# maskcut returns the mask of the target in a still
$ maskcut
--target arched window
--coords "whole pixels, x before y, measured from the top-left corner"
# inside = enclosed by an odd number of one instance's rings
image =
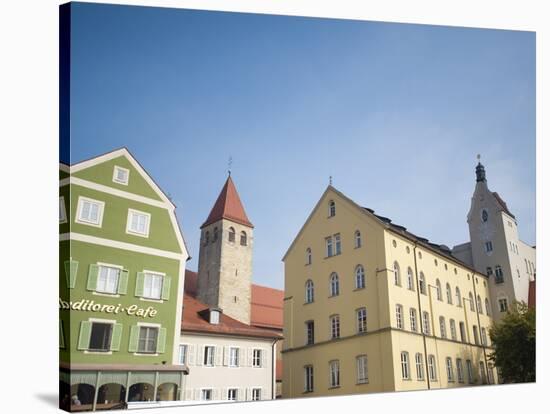
[[[235,229],[232,227],[230,227],[228,233],[228,238],[229,242],[235,242]]]
[[[312,257],[311,248],[307,248],[306,251],[306,264],[309,265],[312,263]]]
[[[210,235],[209,231],[206,231],[204,239],[204,245],[207,245],[209,243]]]
[[[409,355],[408,352],[403,351],[405,352],[401,352],[401,358],[402,378],[405,379],[410,379]]]
[[[451,339],[456,341],[457,339],[456,324],[454,319],[450,319],[450,325]]]
[[[419,279],[419,285],[420,293],[426,295],[426,286],[425,277],[423,273],[424,272],[420,272]]]
[[[469,296],[470,308],[471,311],[475,311],[474,299],[473,296],[472,292],[469,292]]]
[[[440,334],[441,338],[447,338],[446,327],[445,318],[442,316],[439,317],[440,329]]]
[[[424,334],[429,335],[430,335],[430,320],[429,313],[426,311],[424,311],[422,317],[423,330]]]
[[[413,276],[413,272],[411,268],[409,267],[408,266],[407,273],[407,288],[410,290],[414,290]]]
[[[462,303],[461,294],[459,287],[457,286],[455,290],[455,294],[458,308],[459,307],[462,307]]]
[[[332,273],[330,277],[330,296],[335,296],[339,295],[339,278],[337,273]]]
[[[429,376],[431,381],[436,381],[437,379],[437,369],[434,355],[429,355],[428,358],[428,368]]]
[[[490,310],[490,304],[488,298],[486,298],[485,301],[485,307],[486,313],[489,317],[491,313]]]
[[[452,291],[449,283],[447,283],[446,286],[446,291],[447,303],[452,305]]]
[[[218,229],[216,226],[213,231],[213,242],[216,242],[218,238]]]
[[[477,300],[476,305],[477,303],[477,309],[480,314],[483,314],[483,310],[482,303],[480,295],[477,295]]]
[[[360,289],[365,288],[365,274],[364,269],[362,265],[358,265],[355,270],[355,285],[356,289]]]
[[[329,217],[334,217],[335,215],[336,209],[335,202],[332,200],[330,200],[329,203]]]
[[[361,234],[359,230],[358,229],[355,233],[355,248],[360,248],[362,244]]]
[[[308,303],[312,303],[314,300],[314,285],[312,280],[310,279],[306,281],[305,288],[305,302]]]
[[[395,285],[400,286],[401,286],[400,272],[399,265],[396,260],[393,265],[394,277],[394,281]]]
[[[438,279],[436,279],[436,294],[437,300],[442,301],[441,284],[440,280]]]
[[[246,232],[242,231],[240,235],[240,245],[245,246],[247,245],[247,236]]]
[[[446,360],[446,364],[447,378],[448,382],[453,382],[454,380],[454,376],[452,363],[452,359],[449,357],[447,357]]]

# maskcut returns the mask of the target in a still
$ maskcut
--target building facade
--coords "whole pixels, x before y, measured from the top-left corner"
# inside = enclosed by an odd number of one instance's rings
[[[431,243],[368,209],[360,206],[330,185],[324,193],[284,256],[285,282],[283,373],[283,397],[327,396],[359,393],[446,388],[496,382],[496,373],[487,358],[490,345],[488,331],[492,321],[488,278],[452,256],[448,247]]]
[[[476,168],[476,184],[467,218],[470,237],[470,241],[454,247],[452,251],[454,256],[488,276],[491,295],[491,304],[495,320],[500,320],[514,301],[529,303],[529,290],[534,288],[534,284],[536,272],[536,249],[520,240],[517,220],[499,194],[491,191],[488,187],[485,167],[479,162]]]
[[[60,165],[60,280],[60,396],[62,408],[74,410],[107,409],[133,401],[177,400],[181,398],[183,381],[187,368],[179,364],[178,357],[185,268],[188,252],[175,215],[175,206],[127,150],[121,149],[70,166]]]

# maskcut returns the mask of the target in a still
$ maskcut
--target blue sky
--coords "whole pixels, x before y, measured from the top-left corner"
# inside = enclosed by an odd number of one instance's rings
[[[522,240],[535,244],[535,33],[527,32],[185,10],[73,3],[71,87],[71,164],[125,145],[179,207],[176,211],[193,258],[187,267],[196,271],[201,227],[226,179],[228,157],[233,157],[232,175],[248,215],[255,226],[254,282],[283,289],[282,257],[332,177],[334,186],[352,199],[420,235],[451,246],[468,240],[466,217],[475,183],[476,154],[481,153],[490,189],[499,192],[517,218]]]

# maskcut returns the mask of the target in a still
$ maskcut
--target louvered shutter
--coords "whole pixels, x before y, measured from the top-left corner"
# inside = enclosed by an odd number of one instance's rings
[[[188,345],[187,356],[187,365],[191,366],[194,365],[195,365],[196,358],[196,354],[195,345],[191,344]]]
[[[89,268],[87,284],[87,290],[94,291],[96,290],[97,286],[97,282],[99,271],[99,266],[96,264],[90,264]]]
[[[165,300],[169,300],[170,295],[171,281],[171,277],[169,276],[164,276],[163,280],[162,293],[162,299]]]
[[[80,330],[79,334],[78,347],[79,350],[87,350],[89,346],[90,339],[92,326],[92,322],[86,321],[82,321],[80,325]]]
[[[143,296],[144,288],[144,281],[145,273],[141,272],[138,272],[137,275],[136,279],[135,296],[137,297],[141,297]]]
[[[197,357],[196,361],[196,365],[200,366],[203,365],[203,361],[204,355],[203,357],[204,351],[204,346],[202,345],[198,345],[197,348],[197,354],[196,352]]]
[[[67,287],[70,288],[74,288],[76,284],[76,280],[78,267],[78,261],[75,261],[71,259],[72,260],[65,261],[64,264],[66,277]]]
[[[224,350],[222,346],[216,346],[214,347],[215,365],[218,366],[222,365],[223,355],[223,350]]]
[[[112,336],[110,350],[113,351],[118,351],[120,350],[120,346],[123,329],[123,325],[118,323],[117,323],[113,325],[112,330]]]
[[[224,366],[228,366],[229,364],[230,353],[229,348],[229,347],[227,346],[223,347],[223,349],[224,354],[223,357],[223,364]]]
[[[140,328],[136,325],[133,325],[135,326],[132,326],[130,331],[129,346],[128,351],[131,352],[137,352],[138,348],[139,332]]]
[[[267,367],[267,362],[268,350],[265,348],[264,347],[261,351],[261,367]]]
[[[247,351],[247,366],[253,366],[253,348],[248,348]]]
[[[157,341],[157,347],[156,352],[159,353],[163,353],[165,352],[166,332],[166,328],[159,328],[158,336]]]
[[[117,293],[120,294],[125,294],[127,293],[127,289],[129,272],[127,269],[122,269],[121,271],[120,269],[119,277]]]

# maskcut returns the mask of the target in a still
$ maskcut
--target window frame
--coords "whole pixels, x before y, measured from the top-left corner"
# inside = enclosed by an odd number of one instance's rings
[[[90,331],[90,336],[87,347],[85,352],[107,354],[111,352],[111,348],[113,336],[113,331],[116,321],[95,319],[90,319],[89,322],[91,322]],[[108,326],[108,336],[107,343],[103,345],[105,345],[107,349],[101,348],[92,348],[91,346],[93,334],[94,326],[97,325]],[[105,339],[102,341],[105,342]]]
[[[107,295],[118,296],[118,288],[120,280],[120,276],[123,269],[124,271],[123,266],[106,263],[98,262],[97,264],[98,268],[97,273],[97,279],[94,291],[103,295]],[[102,290],[98,289],[101,278],[102,269],[113,269],[117,270],[116,281],[114,288],[114,291]]]
[[[151,355],[157,353],[158,342],[160,331],[160,326],[157,326],[141,324],[142,325],[136,325],[139,327],[138,338],[138,342],[136,352],[136,354],[146,354]],[[154,339],[154,348],[152,351],[145,349],[141,349],[142,337],[142,331],[145,330],[149,333],[151,330],[156,332]],[[147,344],[151,339],[147,333],[145,340]]]
[[[314,370],[313,365],[309,364],[304,366],[304,392],[306,393],[313,392],[314,390]]]
[[[340,328],[340,318],[339,314],[334,314],[329,317],[330,323],[330,339],[332,340],[340,338],[341,331]]]
[[[402,374],[402,380],[409,380],[411,379],[410,370],[410,366],[409,353],[406,351],[402,351],[400,355],[401,368]]]
[[[311,278],[306,281],[305,288],[305,302],[306,304],[313,303],[315,294],[314,291],[314,283]]]
[[[113,174],[112,181],[115,183],[123,185],[128,186],[129,182],[130,169],[122,167],[117,165],[115,165],[113,169]],[[123,182],[123,180],[119,180],[118,175],[118,171],[121,171],[126,173],[126,178]]]
[[[262,366],[262,354],[263,350],[259,348],[255,348],[253,349],[252,362],[252,367],[255,368],[261,368]]]
[[[59,196],[59,222],[60,224],[67,223],[68,219],[67,217],[65,204],[65,200],[64,196]]]
[[[410,326],[411,331],[414,332],[418,332],[417,310],[416,309],[411,307],[409,310]]]
[[[340,387],[340,367],[339,360],[332,360],[330,361],[329,362],[329,388],[335,388]]]
[[[330,200],[328,204],[328,210],[329,208],[328,214],[328,218],[335,217],[336,213],[336,206],[334,200]]]
[[[356,356],[356,384],[365,384],[369,382],[368,371],[368,358],[366,354]]]
[[[365,289],[366,287],[365,272],[364,267],[360,264],[356,266],[355,271],[355,289]]]
[[[447,377],[447,381],[450,382],[455,382],[454,377],[454,372],[452,362],[452,358],[448,357],[446,357],[445,362]]]
[[[356,310],[356,331],[359,335],[360,334],[367,332],[367,311],[366,307],[361,307]]]
[[[158,301],[162,301],[162,296],[165,280],[166,274],[160,272],[145,270],[143,270],[143,292],[141,298],[151,300]],[[148,277],[153,278],[151,285],[151,294],[153,291],[153,282],[155,278],[160,278],[161,282],[159,290],[159,297],[150,296],[146,294],[147,283]]]
[[[212,345],[204,345],[203,349],[202,362],[202,366],[207,367],[214,367],[215,365],[216,350],[216,346]]]
[[[330,293],[329,297],[332,297],[339,296],[340,290],[339,277],[337,273],[333,271],[330,275],[329,280],[329,293]]]
[[[403,312],[403,306],[400,304],[396,304],[395,306],[395,310],[396,328],[399,329],[404,329]]]
[[[356,230],[354,234],[354,240],[355,248],[361,248],[362,246],[362,239],[361,232],[358,230]]]
[[[408,267],[407,270],[407,289],[412,291],[416,290],[414,288],[414,277],[413,272],[411,267]]]
[[[315,324],[314,320],[309,320],[305,322],[306,336],[306,345],[313,345],[315,342]]]
[[[416,353],[415,356],[415,363],[417,378],[417,380],[422,381],[425,379],[424,376],[424,365],[423,354],[421,353]]]
[[[435,356],[433,354],[429,354],[431,355],[428,355],[428,363],[427,361],[428,371],[430,381],[438,381],[437,372],[437,368]]]
[[[75,220],[76,223],[90,226],[100,228],[102,227],[102,223],[104,212],[105,202],[87,197],[79,196],[77,203],[77,208]],[[85,202],[92,204],[97,204],[98,208],[97,217],[97,221],[95,222],[82,217],[83,205]]]
[[[151,218],[151,214],[147,212],[142,211],[130,208],[129,207],[127,215],[126,234],[148,238],[150,233]],[[141,216],[146,217],[145,230],[142,232],[132,229],[133,216]]]

